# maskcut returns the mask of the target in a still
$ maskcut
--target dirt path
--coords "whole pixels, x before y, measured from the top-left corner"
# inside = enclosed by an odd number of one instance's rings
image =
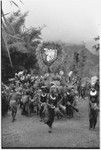
[[[78,104],[80,112],[77,115],[76,113],[73,119],[67,119],[63,118],[62,120],[56,120],[53,126],[53,131],[50,135],[50,133],[48,133],[48,127],[43,123],[39,121],[39,117],[38,117],[35,115],[31,117],[22,116],[20,115],[20,111],[18,111],[17,118],[17,119],[13,124],[11,121],[10,111],[8,114],[5,118],[2,118],[2,146],[3,148],[8,147],[65,147],[70,148],[68,147],[78,148],[82,147],[83,148],[98,148],[99,146],[99,123],[97,123],[96,129],[93,131],[89,130],[88,125],[88,109],[87,105],[88,105],[86,101],[82,102],[82,104],[79,100]]]

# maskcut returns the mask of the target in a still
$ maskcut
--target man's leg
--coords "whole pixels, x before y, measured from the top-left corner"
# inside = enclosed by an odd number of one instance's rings
[[[39,112],[40,117],[40,121],[44,120],[43,119],[43,113],[44,107],[42,105]]]
[[[49,131],[47,132],[51,133],[52,131],[52,125],[54,121],[55,113],[54,109],[50,108],[48,108],[48,119],[46,123],[49,127]]]
[[[17,106],[16,106],[12,108],[12,122],[16,121],[15,120],[16,115],[17,111]]]

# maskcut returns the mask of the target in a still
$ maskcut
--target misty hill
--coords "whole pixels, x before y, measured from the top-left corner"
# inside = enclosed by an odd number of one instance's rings
[[[64,44],[63,45],[64,49],[67,55],[66,57],[72,61],[73,59],[73,53],[76,52],[80,53],[80,52],[83,48],[87,57],[86,60],[86,62],[84,70],[84,76],[88,76],[89,77],[93,75],[98,75],[99,67],[99,56],[92,53],[91,54],[91,50],[90,52],[84,45],[68,44],[70,45]]]

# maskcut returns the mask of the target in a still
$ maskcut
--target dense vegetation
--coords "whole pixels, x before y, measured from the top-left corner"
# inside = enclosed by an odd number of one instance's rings
[[[7,23],[9,23],[11,25],[14,31],[14,36],[12,36],[3,30],[2,29],[2,46],[1,50],[2,66],[2,81],[5,82],[11,77],[14,76],[14,73],[19,71],[23,69],[28,69],[33,68],[37,70],[38,72],[37,62],[36,58],[35,53],[36,48],[39,43],[39,41],[41,38],[41,32],[42,28],[31,28],[29,29],[25,28],[24,23],[25,23],[25,19],[28,13],[23,14],[22,15],[20,11],[16,11],[18,12],[12,14],[12,15],[7,18],[6,17]],[[9,55],[8,56],[7,50],[9,51]],[[3,35],[5,35],[5,39],[3,36]],[[10,30],[9,29],[9,28],[6,29]],[[5,43],[6,40],[6,45]],[[5,26],[7,27],[7,25]],[[2,23],[3,25],[3,22]]]

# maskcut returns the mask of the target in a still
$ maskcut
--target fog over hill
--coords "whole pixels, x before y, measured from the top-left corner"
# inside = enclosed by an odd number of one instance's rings
[[[91,77],[93,75],[98,75],[99,69],[99,56],[95,54],[94,54],[83,45],[81,44],[82,45],[72,44],[64,44],[64,46],[63,46],[67,55],[67,59],[68,59],[72,60],[73,58],[73,53],[76,52],[81,53],[79,52],[83,49],[85,51],[86,57],[86,63],[84,69],[84,76]],[[71,60],[70,63],[72,62]]]

